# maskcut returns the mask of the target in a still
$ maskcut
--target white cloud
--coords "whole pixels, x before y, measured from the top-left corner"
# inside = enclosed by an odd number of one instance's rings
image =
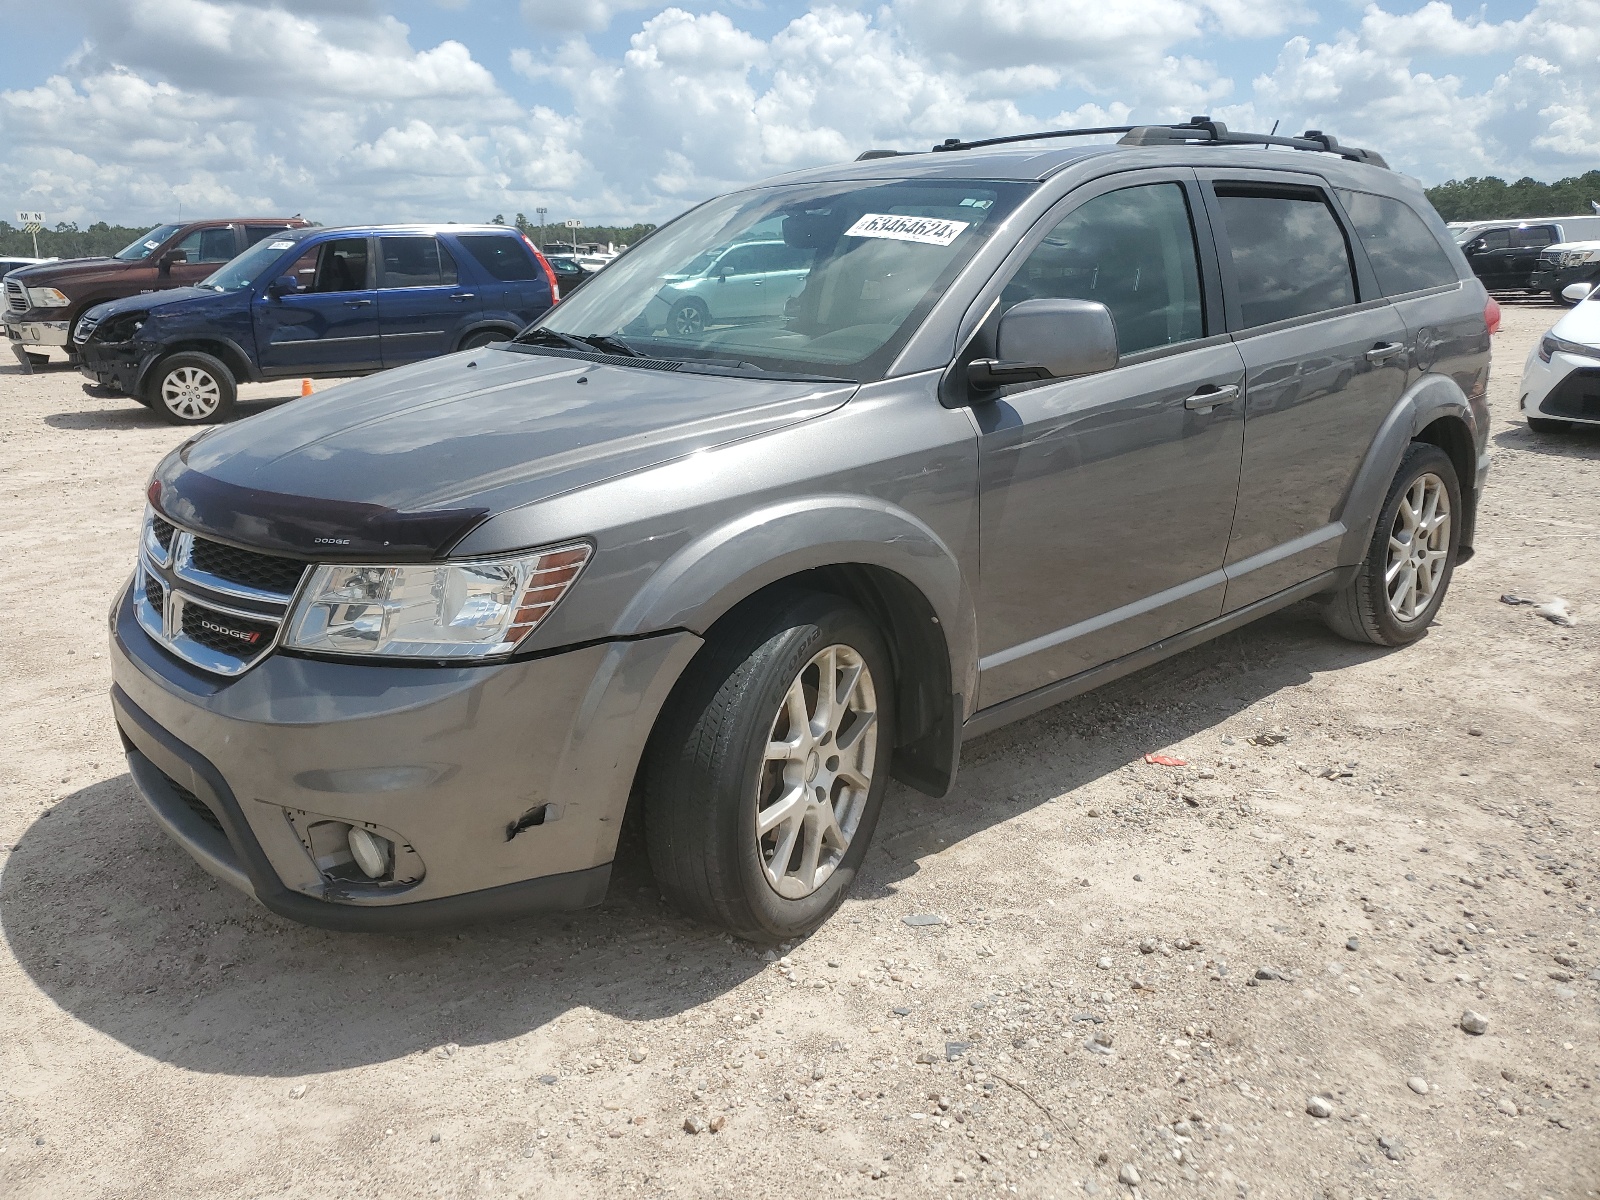
[[[715,192],[781,171],[850,158],[869,146],[921,150],[951,135],[972,138],[1054,127],[1179,119],[1208,110],[1238,128],[1325,128],[1431,180],[1477,173],[1556,175],[1590,168],[1600,136],[1600,0],[1532,0],[1523,16],[1501,21],[1437,0],[1404,10],[1369,4],[1343,29],[1325,25],[1299,0],[886,0],[882,4],[789,0],[786,7],[689,0],[521,0],[527,47],[480,46],[483,6],[472,6],[441,34],[422,39],[376,0],[71,0],[61,19],[81,19],[84,43],[66,62],[0,94],[0,173],[16,182],[17,203],[69,218],[159,219],[181,198],[185,211],[302,211],[321,220],[472,218],[544,207],[597,220],[657,219]],[[435,11],[459,9],[471,0],[434,0]]]

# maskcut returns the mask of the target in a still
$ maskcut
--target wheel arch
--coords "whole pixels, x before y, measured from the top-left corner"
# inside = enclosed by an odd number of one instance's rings
[[[248,354],[233,340],[219,337],[186,339],[162,347],[148,359],[140,371],[135,387],[141,392],[157,367],[175,354],[186,352],[204,353],[219,359],[233,375],[235,384],[257,381],[257,372]]]
[[[616,633],[624,637],[669,628],[687,629],[711,640],[719,623],[733,611],[781,588],[805,588],[836,594],[860,606],[883,631],[894,663],[897,721],[894,777],[938,797],[954,783],[960,729],[973,693],[976,670],[976,611],[955,555],[933,531],[908,513],[867,497],[812,497],[745,515],[695,540],[658,568],[617,620]]]
[[[507,334],[508,338],[514,338],[523,328],[502,320],[489,319],[479,321],[465,328],[457,337],[454,349],[459,352],[468,340],[479,333],[488,332],[502,332]]]
[[[1460,523],[1459,540],[1462,561],[1470,556],[1476,513],[1476,467],[1477,423],[1465,394],[1453,379],[1440,375],[1425,375],[1409,388],[1386,417],[1357,472],[1343,508],[1342,519],[1346,529],[1340,545],[1339,564],[1346,567],[1358,563],[1364,555],[1391,482],[1410,443],[1419,441],[1437,445],[1449,455],[1457,473],[1465,512]]]

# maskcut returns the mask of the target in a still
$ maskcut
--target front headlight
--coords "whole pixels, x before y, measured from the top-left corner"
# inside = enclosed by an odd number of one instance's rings
[[[292,612],[284,646],[314,652],[381,657],[479,659],[508,654],[544,620],[576,580],[591,555],[587,544],[573,544],[519,556],[479,560],[385,566],[359,564],[317,565]]]
[[[68,306],[71,302],[67,296],[57,289],[50,287],[27,288],[28,295],[32,304],[36,307],[52,308]]]
[[[1538,347],[1538,357],[1544,362],[1549,363],[1556,352],[1564,353],[1592,358],[1600,358],[1600,347],[1587,346],[1554,336],[1547,333],[1541,340]]]

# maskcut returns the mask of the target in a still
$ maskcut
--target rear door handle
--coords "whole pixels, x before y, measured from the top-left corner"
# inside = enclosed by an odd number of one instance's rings
[[[1402,343],[1392,342],[1375,346],[1364,354],[1368,362],[1375,365],[1381,364],[1403,352],[1405,347]]]
[[[1184,408],[1193,411],[1208,412],[1217,406],[1231,402],[1239,397],[1241,390],[1239,386],[1231,384],[1222,386],[1207,386],[1184,400]]]

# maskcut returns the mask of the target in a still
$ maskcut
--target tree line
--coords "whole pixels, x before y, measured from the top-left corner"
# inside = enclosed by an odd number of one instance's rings
[[[548,221],[543,228],[544,243],[565,243],[580,244],[587,243],[614,244],[620,249],[637,241],[657,227],[654,223],[641,223],[628,226],[584,225],[577,228],[569,228],[559,221]],[[524,213],[518,212],[509,223],[503,214],[496,214],[489,223],[513,226],[538,243],[541,236],[541,228],[537,219],[529,220]]]
[[[1526,177],[1511,183],[1496,177],[1475,177],[1451,181],[1425,190],[1428,197],[1445,221],[1461,221],[1585,215],[1597,212],[1591,205],[1600,201],[1600,169],[1546,184]]]

